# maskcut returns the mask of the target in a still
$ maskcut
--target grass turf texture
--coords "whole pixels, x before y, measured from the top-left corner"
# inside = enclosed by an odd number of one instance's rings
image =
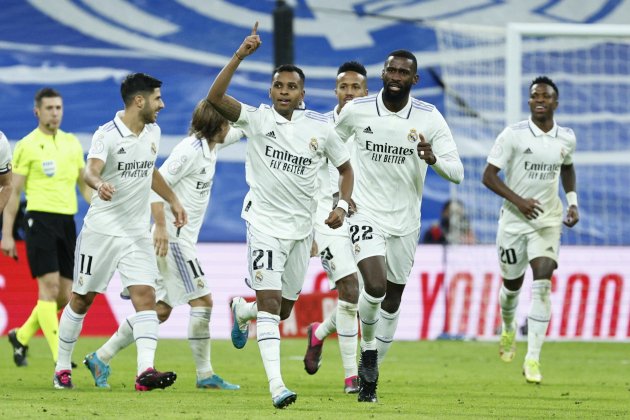
[[[13,364],[10,344],[5,335],[0,342],[0,418],[62,417],[67,418],[194,418],[253,419],[270,417],[312,419],[385,418],[630,418],[630,346],[626,343],[545,343],[542,362],[543,385],[526,384],[520,371],[526,344],[519,341],[516,359],[511,364],[499,361],[497,343],[441,341],[433,342],[395,342],[381,369],[377,404],[356,403],[356,395],[343,395],[343,373],[336,340],[328,340],[324,347],[323,365],[316,375],[310,376],[304,370],[302,361],[307,340],[282,340],[282,367],[285,384],[298,394],[297,402],[284,410],[277,410],[272,405],[266,378],[255,339],[251,339],[243,350],[235,350],[229,341],[212,341],[212,356],[214,371],[228,381],[242,385],[239,391],[200,390],[195,388],[195,373],[190,350],[185,340],[160,340],[155,363],[158,369],[176,371],[179,379],[171,388],[142,393],[134,391],[135,365],[135,348],[128,348],[112,361],[111,390],[95,389],[90,373],[82,364],[83,357],[103,343],[105,338],[79,338],[73,358],[80,366],[73,371],[74,390],[55,390],[52,386],[53,365],[44,338],[31,340],[27,367],[18,368]]]

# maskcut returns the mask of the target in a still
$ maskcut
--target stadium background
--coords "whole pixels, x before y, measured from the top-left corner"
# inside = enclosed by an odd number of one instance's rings
[[[28,0],[5,0],[0,18],[0,129],[14,142],[35,127],[31,101],[35,91],[46,84],[59,88],[64,98],[65,113],[62,128],[79,136],[86,151],[95,128],[111,119],[121,105],[118,89],[121,79],[132,70],[146,72],[164,80],[163,93],[166,105],[158,120],[163,132],[159,163],[186,131],[193,107],[206,93],[212,79],[258,19],[263,44],[260,50],[241,65],[228,93],[248,104],[265,103],[273,62],[272,1]],[[448,71],[441,24],[472,25],[487,29],[504,29],[507,16],[514,21],[536,23],[625,24],[630,20],[630,6],[627,1],[512,1],[478,0],[460,3],[445,1],[365,1],[299,0],[287,2],[294,7],[295,61],[306,73],[306,107],[325,113],[336,103],[333,91],[336,67],[351,58],[367,65],[371,93],[380,90],[380,70],[386,53],[402,47],[418,54],[420,82],[411,94],[437,106],[451,124],[460,116],[448,113],[454,97],[444,85]],[[630,335],[627,256],[630,239],[630,224],[617,221],[629,211],[628,167],[612,166],[603,178],[594,175],[602,171],[582,171],[577,167],[579,188],[601,188],[614,207],[590,205],[600,196],[581,194],[582,218],[574,234],[565,236],[565,244],[616,245],[612,248],[563,247],[554,296],[554,316],[560,320],[549,331],[556,338],[597,338],[628,339]],[[496,323],[496,292],[498,276],[491,244],[473,247],[421,247],[403,306],[411,321],[400,328],[399,339],[433,338],[445,331],[459,336],[492,337]],[[220,156],[211,202],[200,238],[200,251],[208,278],[213,282],[216,302],[221,302],[235,294],[252,295],[241,280],[245,275],[244,224],[239,215],[246,188],[244,177],[244,141]],[[438,218],[442,204],[452,196],[463,197],[466,205],[471,204],[464,190],[482,200],[492,199],[491,195],[479,196],[471,185],[480,184],[474,169],[482,167],[484,155],[505,122],[500,116],[482,138],[465,138],[453,129],[466,161],[467,179],[462,187],[454,188],[429,170],[422,207],[423,231]],[[28,281],[23,259],[19,264],[0,256],[0,332],[21,323],[35,296],[34,283]],[[312,263],[304,290],[316,300],[311,304],[306,296],[294,327],[284,335],[301,335],[310,315],[316,318],[327,309],[317,292],[327,290],[317,262]],[[93,334],[108,334],[129,311],[129,305],[117,299],[119,288],[115,279],[102,306],[102,316],[86,329]],[[499,202],[489,201],[490,217],[479,218],[471,207],[471,224],[481,242],[491,243],[483,229],[492,231]],[[213,336],[228,337],[229,311],[218,303],[213,316]],[[625,137],[594,139],[614,146],[612,153],[627,157],[630,147],[625,129]],[[165,329],[167,335],[180,335],[186,318],[185,307]],[[614,71],[624,95],[628,93],[628,65]],[[561,101],[556,120],[579,123],[579,109],[569,118]],[[562,80],[561,93],[582,90],[580,83]],[[621,113],[614,102],[608,110],[605,96],[595,104],[610,113]],[[606,125],[628,127],[627,114]],[[79,229],[87,207],[80,199],[80,211],[76,218]],[[485,49],[470,41],[469,51],[483,56]],[[432,313],[426,313],[426,301],[431,298],[435,301]],[[621,49],[621,60],[628,60],[628,50]],[[465,97],[464,104],[476,103],[473,98]],[[523,301],[521,319],[528,306]],[[483,102],[472,111],[483,111]]]

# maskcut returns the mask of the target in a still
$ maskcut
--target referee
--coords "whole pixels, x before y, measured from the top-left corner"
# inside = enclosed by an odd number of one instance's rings
[[[25,190],[27,202],[25,218],[26,246],[29,265],[32,275],[38,281],[38,300],[30,316],[22,326],[11,330],[8,336],[14,351],[14,361],[17,366],[25,366],[29,340],[41,328],[56,362],[58,354],[58,323],[57,312],[65,306],[70,297],[76,236],[74,217],[77,211],[76,184],[87,202],[90,202],[91,189],[84,183],[82,175],[84,166],[82,146],[75,136],[59,129],[63,114],[63,102],[60,93],[51,88],[43,88],[35,94],[34,111],[39,126],[17,143],[13,155],[13,190],[4,212],[1,248],[4,255],[17,259],[18,255],[12,234],[21,194]]]

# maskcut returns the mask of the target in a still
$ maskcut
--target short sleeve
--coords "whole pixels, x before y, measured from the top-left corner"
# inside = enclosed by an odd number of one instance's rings
[[[512,133],[511,129],[507,126],[499,135],[495,141],[493,146],[487,159],[487,162],[496,167],[500,169],[506,166],[511,156],[512,146],[510,139],[512,138]]]
[[[75,157],[77,164],[77,168],[81,169],[85,167],[85,163],[83,149],[79,140],[73,135],[71,136],[74,142],[75,146]]]
[[[5,133],[0,132],[0,175],[8,173],[11,169],[11,160],[12,158],[10,146],[7,139],[4,134]]]
[[[328,158],[331,163],[337,168],[350,159],[350,156],[346,147],[345,147],[336,131],[329,126],[328,127],[328,135],[325,149],[324,153]]]
[[[568,129],[570,134],[570,146],[568,151],[565,155],[563,161],[563,165],[569,165],[573,164],[573,158],[576,148],[576,144],[577,144],[575,135],[573,131],[573,130]]]
[[[355,107],[353,102],[350,102],[343,107],[339,115],[339,117],[335,126],[335,130],[338,136],[343,142],[347,142],[352,135],[354,131],[353,123],[353,118]]]
[[[95,158],[107,163],[107,159],[109,152],[110,145],[108,145],[105,139],[105,135],[99,128],[94,134],[92,139],[91,146],[89,150],[87,158],[90,159]]]
[[[238,142],[242,138],[246,136],[244,132],[241,128],[230,127],[228,132],[223,143],[217,145],[218,149],[221,149],[231,145]]]
[[[175,147],[159,169],[160,173],[171,188],[175,185],[190,172],[194,161],[198,152],[194,148],[189,147],[188,140],[185,139]]]
[[[22,141],[19,141],[16,145],[13,153],[12,170],[14,173],[25,176],[28,176],[30,168],[30,160],[27,153],[25,153],[24,145]]]
[[[233,123],[232,128],[240,129],[246,137],[253,137],[253,133],[256,133],[260,126],[260,116],[262,112],[264,104],[257,108],[253,107],[249,105],[241,103],[241,112],[237,121]]]

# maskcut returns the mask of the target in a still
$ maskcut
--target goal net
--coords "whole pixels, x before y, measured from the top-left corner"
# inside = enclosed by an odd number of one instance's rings
[[[464,163],[466,179],[461,185],[452,187],[452,196],[463,203],[478,243],[494,244],[501,199],[482,185],[481,178],[487,155],[496,137],[505,126],[529,118],[529,109],[527,103],[529,85],[536,76],[545,75],[553,79],[559,89],[559,106],[554,116],[559,125],[572,128],[577,135],[577,150],[574,161],[576,169],[581,221],[573,228],[564,230],[562,240],[564,244],[597,245],[630,245],[630,223],[626,223],[630,210],[630,27],[614,25],[530,24],[509,24],[505,30],[465,25],[437,24],[436,31],[442,66],[434,70],[443,82],[445,89],[444,113],[458,145]]]

